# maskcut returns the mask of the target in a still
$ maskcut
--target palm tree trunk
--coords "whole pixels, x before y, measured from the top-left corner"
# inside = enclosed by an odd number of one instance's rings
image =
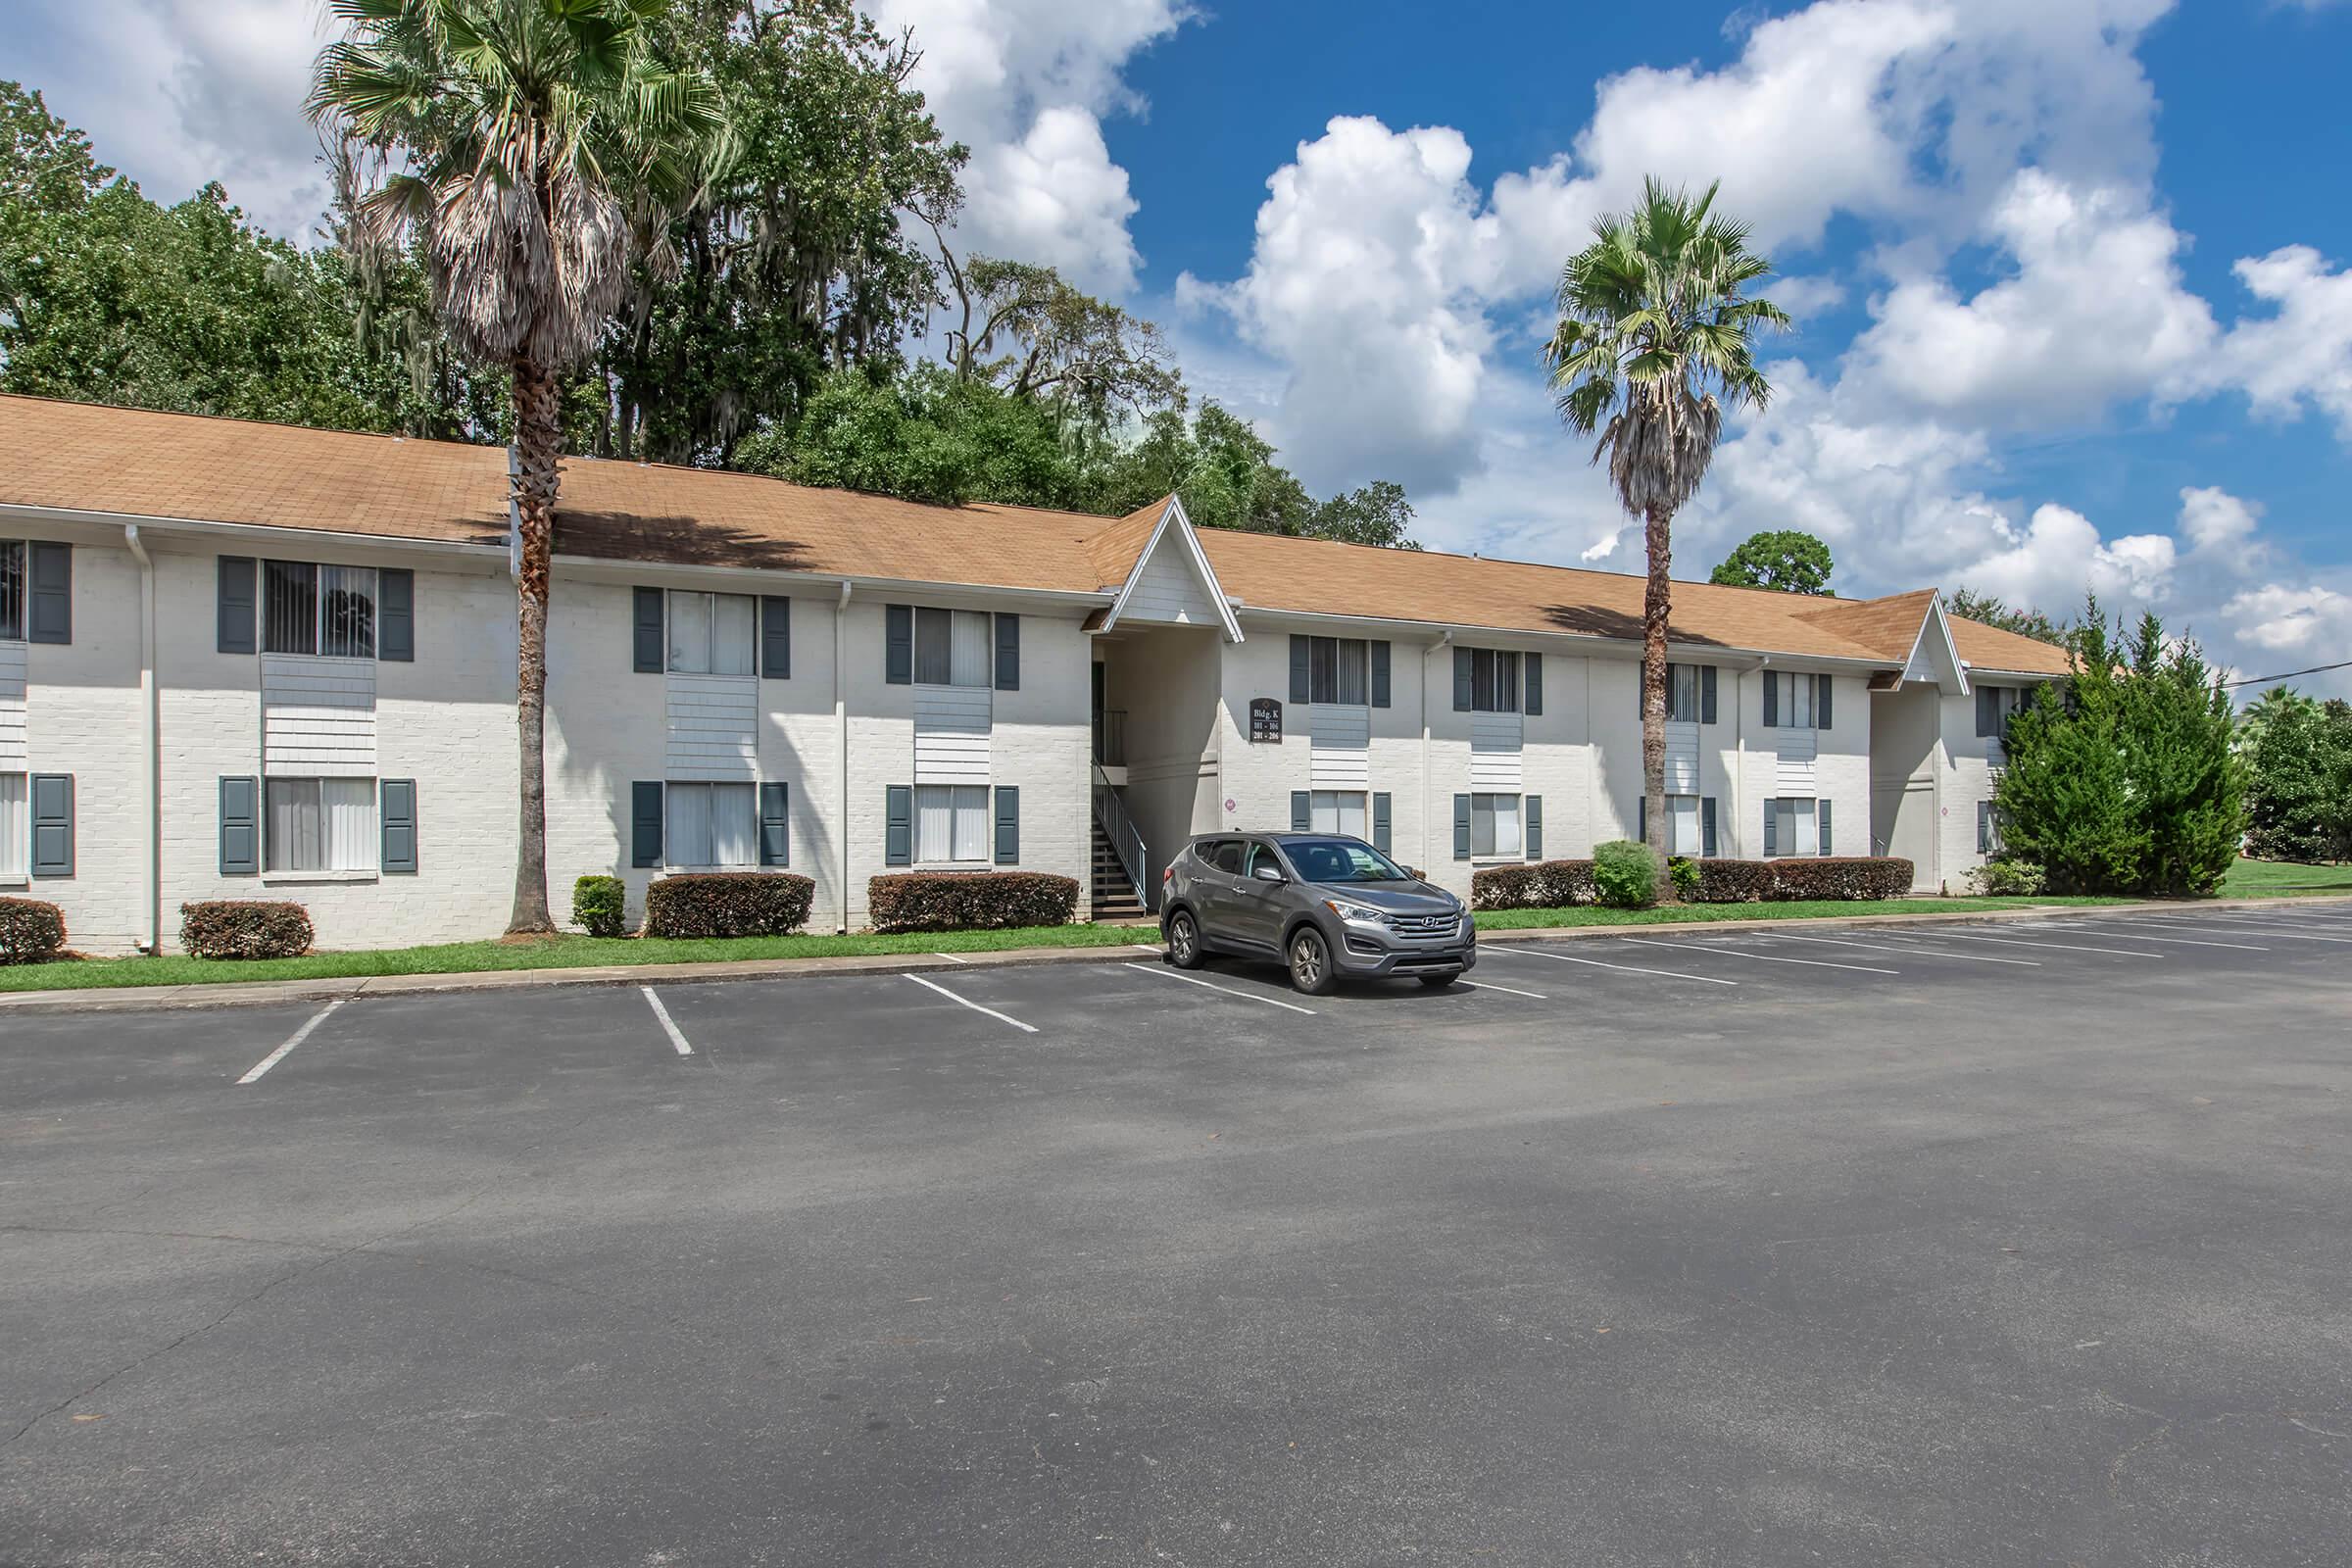
[[[554,517],[559,485],[560,401],[556,378],[542,367],[518,359],[512,368],[517,458],[514,496],[519,531],[517,684],[519,812],[516,873],[509,934],[539,934],[553,932],[547,893],[544,757],[546,644]]]
[[[1670,849],[1670,828],[1665,796],[1665,730],[1667,710],[1667,640],[1670,611],[1670,513],[1654,508],[1644,516],[1647,570],[1644,600],[1642,680],[1642,751],[1644,780],[1645,840],[1657,854],[1661,870],[1658,895],[1671,903],[1674,883],[1661,872]]]

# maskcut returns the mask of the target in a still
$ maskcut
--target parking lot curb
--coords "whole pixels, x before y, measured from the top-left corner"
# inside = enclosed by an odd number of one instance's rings
[[[1135,961],[1136,944],[1076,948],[1041,948],[960,954],[906,954],[352,977],[320,979],[0,993],[0,1016],[11,1012],[114,1011],[280,1005],[367,997],[505,991],[528,988],[718,983],[808,975],[953,971],[985,968]],[[1633,930],[1653,934],[1694,930],[1729,932],[1783,930],[1826,922],[1846,926],[2018,924],[2152,910],[2204,912],[2352,905],[2352,895],[2216,900],[2192,905],[2154,901],[1988,911],[1917,911],[1795,917],[1768,917],[1652,924],[1533,927],[1479,932],[1481,944],[1607,940]],[[1138,926],[1138,940],[1152,928]]]

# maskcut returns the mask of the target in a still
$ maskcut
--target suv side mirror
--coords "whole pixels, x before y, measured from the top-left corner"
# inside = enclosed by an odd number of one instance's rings
[[[1252,871],[1252,880],[1281,884],[1288,881],[1279,867],[1270,863],[1259,863]]]

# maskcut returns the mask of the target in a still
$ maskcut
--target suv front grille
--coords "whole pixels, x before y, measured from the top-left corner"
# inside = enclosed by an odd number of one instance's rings
[[[1391,915],[1389,922],[1392,928],[1398,936],[1425,938],[1451,937],[1458,928],[1458,916],[1447,913],[1431,915]]]

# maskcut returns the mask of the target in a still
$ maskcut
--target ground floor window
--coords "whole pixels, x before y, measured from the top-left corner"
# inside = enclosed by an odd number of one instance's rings
[[[1987,801],[1977,803],[1977,850],[1981,856],[1995,857],[2001,849],[1997,811],[1994,803]]]
[[[0,773],[0,881],[24,880],[27,874],[29,835],[28,779],[24,773]]]
[[[1471,853],[1474,858],[1516,857],[1522,855],[1521,798],[1515,795],[1474,794],[1471,799]]]
[[[1833,854],[1831,808],[1828,800],[1782,798],[1767,803],[1765,855],[1771,858],[1825,856]]]
[[[267,815],[265,829],[268,872],[368,871],[377,869],[379,847],[376,783],[369,778],[270,778],[266,781]]]
[[[988,858],[988,789],[984,786],[916,785],[914,792],[915,831],[914,859],[919,863],[983,862]]]
[[[748,783],[672,783],[665,786],[665,856],[668,863],[675,866],[725,868],[754,866],[758,863],[759,830],[755,785]]]
[[[1363,792],[1342,791],[1315,791],[1310,794],[1309,828],[1315,832],[1369,839],[1366,796]]]
[[[1666,801],[1669,822],[1669,853],[1676,856],[1698,857],[1704,854],[1701,798],[1694,796],[1669,796]]]

